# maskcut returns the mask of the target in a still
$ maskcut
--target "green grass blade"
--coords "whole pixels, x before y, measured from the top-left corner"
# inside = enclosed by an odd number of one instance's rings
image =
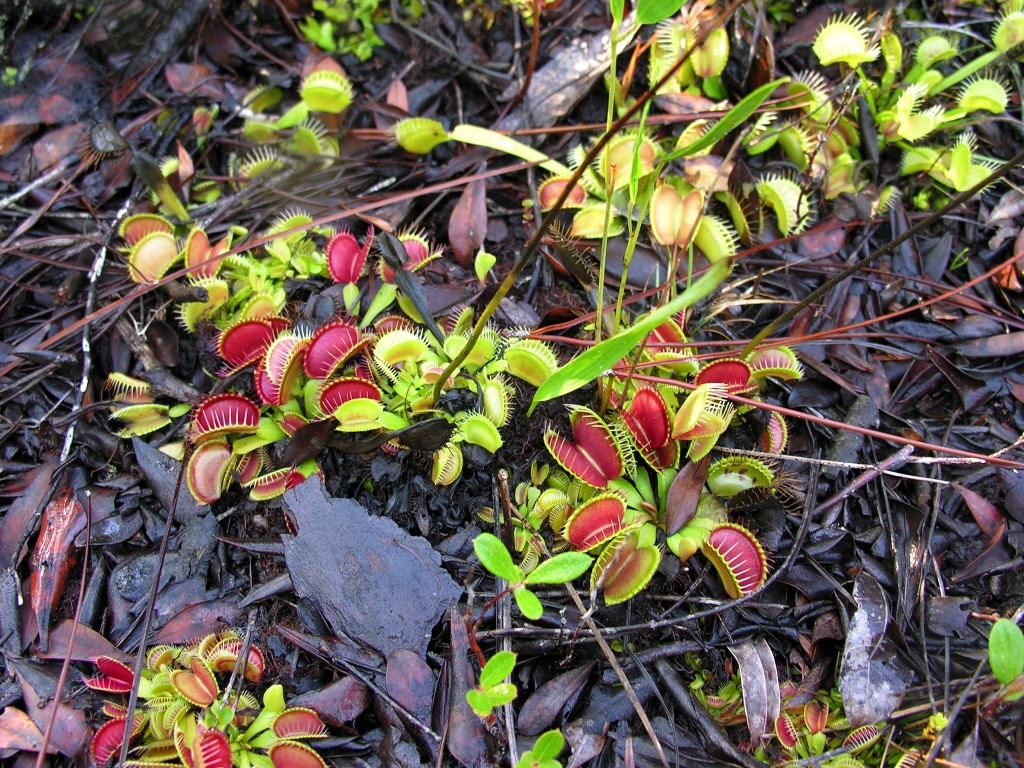
[[[562,396],[588,385],[621,360],[642,341],[644,337],[672,316],[704,298],[717,288],[731,270],[731,263],[727,259],[714,265],[685,291],[674,299],[640,320],[630,328],[598,344],[576,357],[557,371],[539,387],[530,406],[528,416],[539,403]]]
[[[748,119],[772,93],[781,85],[788,82],[789,78],[781,78],[758,88],[745,97],[723,117],[714,124],[702,137],[688,145],[674,151],[664,158],[662,162],[666,163],[678,158],[692,155],[714,145],[729,133]]]

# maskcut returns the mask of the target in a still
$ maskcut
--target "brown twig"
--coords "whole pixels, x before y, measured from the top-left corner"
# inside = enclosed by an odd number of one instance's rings
[[[142,365],[154,392],[187,403],[197,403],[202,396],[192,387],[174,376],[158,359],[149,344],[137,331],[130,319],[123,316],[115,322],[115,328],[122,339]]]
[[[187,455],[181,461],[174,495],[171,506],[167,513],[167,518],[159,549],[157,563],[149,596],[144,614],[141,620],[141,635],[133,666],[133,683],[126,707],[126,723],[132,723],[138,700],[142,669],[146,655],[146,641],[149,632],[169,543],[171,529],[183,482],[185,469],[188,459]],[[118,768],[123,768],[127,760],[130,743],[126,724],[126,734],[122,742],[117,764]]]
[[[814,511],[813,515],[830,512],[821,525],[827,526],[832,525],[837,517],[841,502],[884,472],[891,469],[897,469],[907,463],[914,449],[913,445],[906,445],[891,456],[858,475],[844,487],[820,504]]]

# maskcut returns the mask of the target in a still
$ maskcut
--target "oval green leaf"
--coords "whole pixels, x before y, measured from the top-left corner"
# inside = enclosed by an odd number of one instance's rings
[[[482,718],[486,718],[490,715],[492,707],[486,694],[476,689],[467,690],[466,697],[467,701],[475,714]]]
[[[530,573],[526,576],[525,583],[530,584],[560,584],[570,582],[587,571],[592,563],[592,558],[581,552],[564,552],[541,563]]]
[[[515,565],[507,548],[497,537],[489,533],[482,533],[475,538],[473,546],[479,560],[486,569],[495,576],[510,582],[520,582],[523,578],[523,571]]]
[[[639,0],[636,6],[637,10],[636,15],[637,20],[640,24],[647,25],[655,24],[664,20],[674,15],[679,11],[683,4],[682,0]]]
[[[1011,620],[1003,618],[995,622],[989,636],[989,661],[994,675],[1001,684],[1007,685],[1015,680],[1024,673],[1024,634],[1018,626]]]
[[[543,607],[539,599],[525,587],[520,587],[514,591],[514,596],[517,604],[524,617],[531,620],[539,620],[543,614]]]
[[[516,659],[516,654],[508,651],[502,651],[497,653],[488,660],[480,674],[480,689],[489,689],[505,681],[512,674]]]
[[[535,743],[531,751],[535,760],[542,761],[555,759],[563,749],[565,744],[565,739],[559,730],[552,730],[546,732],[539,737]]]
[[[485,695],[489,703],[493,707],[497,707],[508,703],[515,699],[517,695],[517,690],[514,684],[506,683],[502,683],[487,689]]]

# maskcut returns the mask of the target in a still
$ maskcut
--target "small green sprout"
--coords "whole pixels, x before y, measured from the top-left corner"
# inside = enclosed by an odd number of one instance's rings
[[[489,718],[493,709],[508,703],[516,698],[517,690],[515,685],[506,681],[513,671],[517,654],[507,651],[500,651],[488,660],[481,671],[478,687],[467,691],[466,696],[468,702],[475,713],[482,718]]]
[[[559,730],[551,730],[541,735],[534,744],[532,749],[523,754],[517,764],[516,768],[560,768],[560,764],[556,758],[565,746],[565,739]]]
[[[481,533],[474,541],[474,549],[482,565],[495,576],[508,582],[505,592],[512,592],[518,606],[525,617],[531,620],[538,620],[543,614],[543,608],[537,596],[527,588],[531,585],[568,583],[583,574],[590,568],[593,558],[581,552],[565,552],[541,562],[528,574],[513,562],[511,554],[501,540],[489,533]]]
[[[474,268],[475,274],[481,285],[485,286],[487,276],[496,263],[496,257],[485,250],[481,248],[476,255],[474,263]]]

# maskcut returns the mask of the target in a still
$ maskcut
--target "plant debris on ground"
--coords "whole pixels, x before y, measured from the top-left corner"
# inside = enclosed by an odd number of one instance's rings
[[[1024,126],[1021,121],[1024,8],[1019,0],[876,5],[773,2],[440,2],[356,0],[142,4],[118,1],[93,5],[32,3],[0,11],[0,373],[3,522],[0,532],[0,755],[13,765],[154,764],[209,768],[356,766],[965,766],[1024,765],[1024,318]]]

